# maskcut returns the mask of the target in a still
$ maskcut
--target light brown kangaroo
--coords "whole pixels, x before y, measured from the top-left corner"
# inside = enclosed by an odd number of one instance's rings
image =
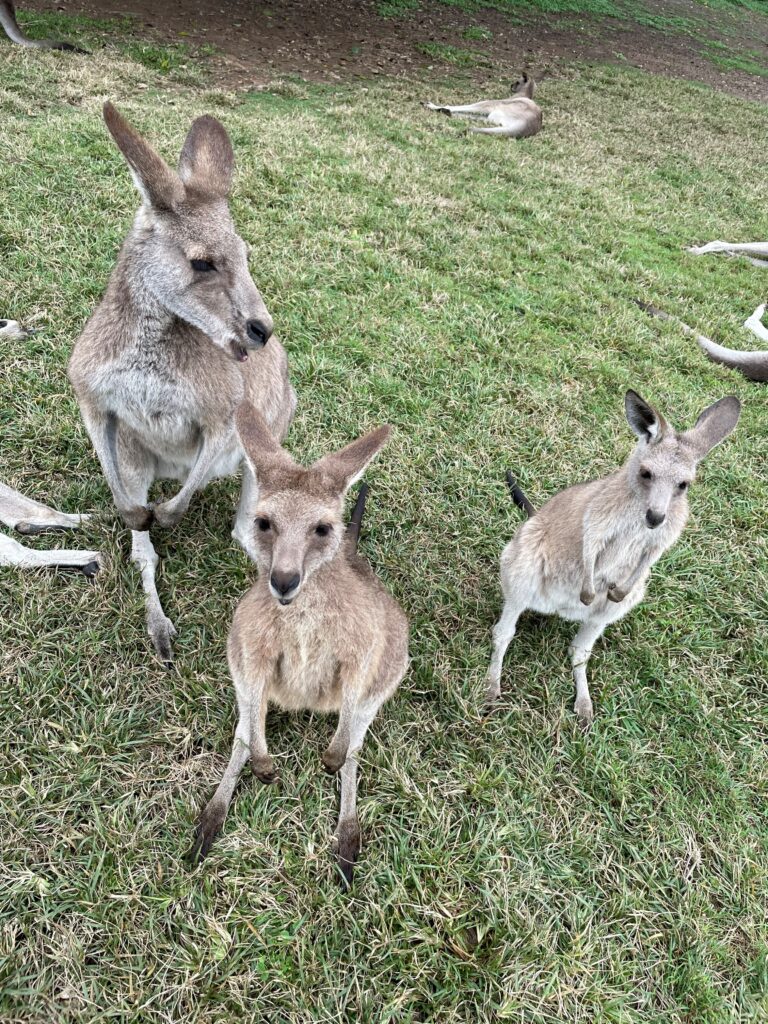
[[[228,658],[237,698],[239,718],[229,764],[218,789],[203,811],[189,858],[205,857],[224,821],[240,774],[249,757],[254,774],[264,783],[275,782],[278,773],[266,746],[265,725],[269,701],[286,709],[339,713],[337,729],[321,761],[328,772],[341,772],[341,805],[336,836],[339,867],[348,885],[361,844],[356,808],[357,754],[378,708],[395,692],[408,666],[408,624],[403,612],[355,549],[360,516],[353,516],[353,526],[346,534],[342,519],[344,495],[388,439],[389,427],[381,427],[307,468],[297,465],[273,438],[263,418],[246,402],[237,413],[237,426],[246,455],[260,486],[255,516],[254,545],[259,571],[258,581],[237,606],[229,638]]]
[[[25,47],[51,49],[81,53],[89,52],[68,42],[45,40],[34,40],[25,35],[18,25],[15,13],[15,4],[9,0],[0,0],[0,25],[12,42]]]
[[[687,489],[693,480],[698,462],[736,427],[741,405],[735,397],[725,397],[704,410],[692,429],[679,433],[633,390],[625,395],[626,417],[639,442],[622,468],[605,478],[572,486],[553,497],[536,514],[518,487],[513,485],[513,499],[530,515],[501,555],[501,581],[505,599],[502,615],[494,629],[494,651],[488,675],[488,698],[499,697],[502,662],[521,614],[528,609],[582,623],[570,648],[577,696],[574,709],[584,728],[592,723],[593,711],[585,670],[594,644],[608,624],[621,618],[643,599],[651,567],[680,537],[688,517]]]
[[[535,82],[524,73],[521,78],[513,87],[513,93],[509,98],[498,100],[486,100],[464,105],[438,105],[431,103],[425,104],[428,109],[454,116],[476,117],[486,119],[493,127],[470,126],[471,131],[482,134],[520,138],[532,136],[539,132],[542,126],[542,110],[533,100]]]
[[[226,129],[214,117],[202,116],[192,124],[182,150],[177,174],[108,102],[104,109],[105,122],[127,162],[143,200],[102,299],[76,343],[68,371],[87,428],[118,509],[132,533],[132,559],[140,569],[146,597],[148,630],[160,658],[170,666],[175,629],[163,610],[154,581],[158,559],[147,530],[152,522],[168,527],[179,523],[194,494],[214,478],[238,472],[242,455],[234,424],[235,411],[245,396],[259,409],[275,436],[284,438],[295,409],[295,394],[288,380],[286,353],[272,333],[272,321],[249,272],[246,245],[237,234],[227,204],[235,162]],[[249,544],[249,514],[254,498],[253,474],[244,466],[242,495],[233,535],[247,548]],[[151,508],[147,503],[150,486],[160,477],[183,483],[176,496]]]

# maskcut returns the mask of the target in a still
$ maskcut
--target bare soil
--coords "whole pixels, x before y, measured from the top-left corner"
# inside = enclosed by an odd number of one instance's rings
[[[515,74],[524,67],[540,76],[556,72],[559,60],[622,61],[649,71],[681,77],[750,99],[768,102],[768,77],[717,68],[704,54],[707,39],[726,43],[730,53],[758,53],[768,68],[768,17],[734,9],[733,13],[710,9],[696,0],[646,0],[647,9],[656,16],[697,19],[697,36],[680,30],[647,28],[634,21],[566,15],[512,17],[500,11],[485,9],[469,11],[434,0],[424,0],[417,9],[388,19],[379,15],[380,0],[276,0],[272,4],[251,0],[177,0],[170,2],[131,0],[119,10],[113,0],[57,0],[58,11],[102,17],[133,15],[138,33],[154,41],[216,46],[217,54],[212,62],[217,80],[233,88],[255,88],[288,73],[313,81],[338,81],[382,75],[415,77],[418,73],[451,71],[451,64],[420,49],[426,44],[439,44],[477,52],[476,64],[464,69],[478,79]],[[490,30],[491,38],[477,40],[463,35],[472,26]],[[26,0],[24,7],[50,11],[50,1]]]

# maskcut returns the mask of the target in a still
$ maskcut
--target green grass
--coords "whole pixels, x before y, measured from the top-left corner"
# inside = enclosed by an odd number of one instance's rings
[[[416,49],[427,57],[440,60],[459,68],[471,68],[489,64],[488,58],[478,51],[461,48],[446,44],[435,42],[417,44]]]
[[[763,238],[768,232],[763,150],[766,108],[625,68],[562,69],[541,86],[545,131],[522,144],[469,136],[462,125],[425,112],[420,101],[461,99],[454,84],[371,84],[366,92],[295,85],[242,98],[187,89],[111,50],[86,58],[0,47],[1,310],[43,330],[0,353],[0,479],[62,507],[98,513],[78,543],[102,547],[112,561],[93,586],[64,574],[3,572],[0,604],[3,791],[0,807],[0,1020],[12,1022],[398,1022],[568,1024],[760,1024],[768,1014],[767,706],[766,390],[708,362],[678,329],[649,320],[630,301],[641,295],[734,345],[750,344],[739,324],[763,296],[764,277],[746,262],[687,256],[683,246],[717,237]],[[216,851],[193,873],[181,863],[197,810],[216,782],[230,745],[235,707],[223,657],[229,620],[254,573],[228,536],[238,488],[234,481],[212,484],[175,531],[157,534],[162,598],[179,629],[177,671],[168,675],[152,658],[144,631],[142,591],[64,372],[73,341],[101,295],[137,202],[128,173],[99,117],[107,95],[174,160],[192,116],[212,110],[228,125],[238,159],[233,215],[253,249],[252,268],[287,348],[300,406],[288,447],[306,461],[383,420],[394,424],[395,437],[373,469],[364,548],[412,620],[412,671],[375,724],[363,752],[361,816],[365,845],[352,895],[338,890],[329,847],[339,793],[318,765],[333,724],[320,716],[271,715],[267,735],[283,772],[280,788],[262,789],[245,777]],[[631,449],[621,396],[631,385],[684,425],[720,395],[737,393],[745,406],[737,432],[706,461],[691,495],[692,520],[680,544],[654,569],[646,603],[606,633],[589,666],[598,719],[587,737],[575,725],[566,650],[574,627],[558,621],[524,621],[507,657],[502,706],[488,718],[480,706],[492,625],[499,610],[497,555],[520,521],[502,480],[511,465],[536,504],[567,484],[612,470]]]

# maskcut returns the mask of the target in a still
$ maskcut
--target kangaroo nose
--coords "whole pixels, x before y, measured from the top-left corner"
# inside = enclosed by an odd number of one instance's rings
[[[665,521],[665,514],[653,511],[654,510],[649,509],[646,514],[646,520],[647,524],[651,529],[655,528]]]
[[[272,333],[272,326],[264,321],[256,319],[247,320],[246,329],[248,337],[257,347],[263,347],[269,339]]]
[[[282,597],[297,589],[301,581],[300,573],[285,573],[273,571],[270,577],[270,584],[274,591]]]

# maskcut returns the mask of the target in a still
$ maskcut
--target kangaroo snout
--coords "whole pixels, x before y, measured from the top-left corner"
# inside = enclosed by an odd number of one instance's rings
[[[270,576],[270,589],[274,597],[276,597],[281,604],[286,605],[290,603],[297,594],[301,581],[301,575],[297,572],[282,572],[274,569]]]
[[[657,512],[649,508],[646,513],[646,523],[650,529],[654,529],[663,523],[666,517],[665,513]]]
[[[255,348],[261,348],[267,343],[273,332],[273,325],[271,319],[267,318],[261,318],[257,319],[249,319],[246,324],[246,332],[249,340]]]

